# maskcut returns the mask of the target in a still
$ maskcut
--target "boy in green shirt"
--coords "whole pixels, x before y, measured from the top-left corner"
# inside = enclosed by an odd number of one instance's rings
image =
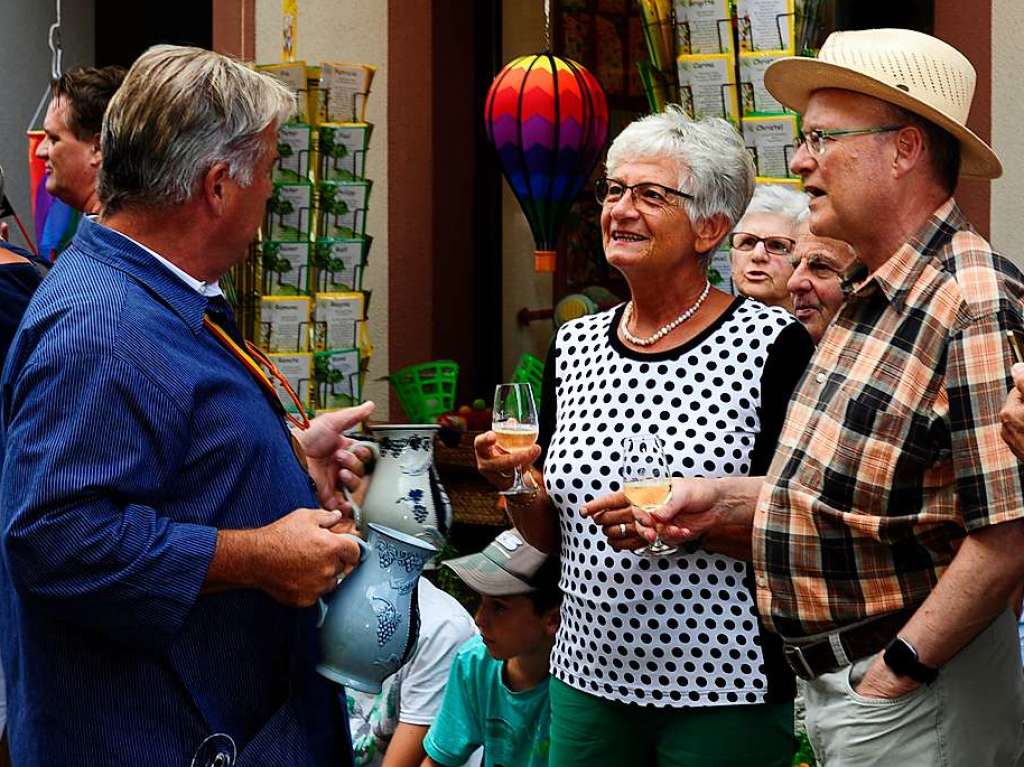
[[[461,647],[451,667],[442,707],[422,744],[427,755],[421,767],[460,767],[480,745],[484,751],[484,767],[546,767],[548,760],[550,711],[548,694],[549,660],[559,622],[560,601],[557,561],[526,543],[515,529],[503,532],[480,553],[444,562],[471,588],[482,597],[475,619],[481,633]]]

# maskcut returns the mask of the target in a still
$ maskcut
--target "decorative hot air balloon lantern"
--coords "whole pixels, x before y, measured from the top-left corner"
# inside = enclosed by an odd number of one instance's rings
[[[536,245],[535,268],[537,272],[553,272],[555,267],[555,249],[562,221],[576,199],[603,151],[608,133],[608,107],[603,89],[591,73],[575,61],[545,53],[515,58],[501,70],[492,83],[486,99],[485,118],[487,133],[498,154],[504,174],[530,225]]]

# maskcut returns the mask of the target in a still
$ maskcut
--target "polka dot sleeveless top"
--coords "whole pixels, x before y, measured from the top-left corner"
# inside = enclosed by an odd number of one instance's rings
[[[588,500],[620,489],[621,439],[633,435],[658,435],[674,477],[748,475],[755,442],[759,433],[762,374],[772,343],[795,319],[783,310],[738,298],[718,321],[687,344],[667,352],[643,353],[627,349],[615,335],[623,307],[568,323],[559,330],[547,365],[554,365],[555,422],[544,458],[544,480],[559,517],[562,540],[562,622],[552,657],[552,673],[567,685],[602,698],[632,704],[679,707],[763,703],[767,685],[758,620],[746,563],[692,546],[666,558],[652,559],[610,549],[598,526],[578,513]]]

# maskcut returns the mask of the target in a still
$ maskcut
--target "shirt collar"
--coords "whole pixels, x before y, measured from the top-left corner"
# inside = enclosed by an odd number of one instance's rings
[[[203,319],[209,298],[182,277],[181,269],[175,271],[172,264],[130,238],[104,225],[95,219],[83,218],[70,248],[104,263],[129,275],[145,290],[153,294],[179,316],[197,334],[203,331]],[[199,282],[189,276],[193,283]]]
[[[885,297],[896,311],[902,311],[908,294],[933,256],[950,241],[952,234],[966,226],[966,220],[952,196],[935,210],[924,225],[916,232],[858,288],[854,291],[853,296],[867,295],[877,288]]]
[[[187,285],[200,294],[208,298],[223,294],[217,281],[212,282],[200,281],[145,245],[135,240],[122,232],[111,229],[110,231],[123,238],[148,253],[167,268]]]

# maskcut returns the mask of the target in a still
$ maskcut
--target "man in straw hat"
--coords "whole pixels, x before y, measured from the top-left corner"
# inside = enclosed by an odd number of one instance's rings
[[[807,726],[817,753],[825,765],[1011,765],[1021,763],[1024,686],[1009,597],[1024,576],[1024,471],[999,436],[999,412],[1010,383],[1007,330],[1021,328],[1022,274],[972,229],[951,196],[960,174],[992,179],[1002,172],[994,152],[965,126],[976,76],[967,58],[940,40],[912,31],[892,29],[834,33],[815,59],[785,58],[768,68],[765,84],[782,103],[803,113],[803,134],[790,168],[801,175],[811,198],[810,228],[815,235],[845,240],[869,270],[826,331],[788,410],[775,458],[766,478],[676,480],[672,501],[653,518],[636,512],[640,522],[662,524],[668,541],[702,536],[705,548],[753,556],[758,604],[766,625],[783,636],[793,671],[807,679]]]

